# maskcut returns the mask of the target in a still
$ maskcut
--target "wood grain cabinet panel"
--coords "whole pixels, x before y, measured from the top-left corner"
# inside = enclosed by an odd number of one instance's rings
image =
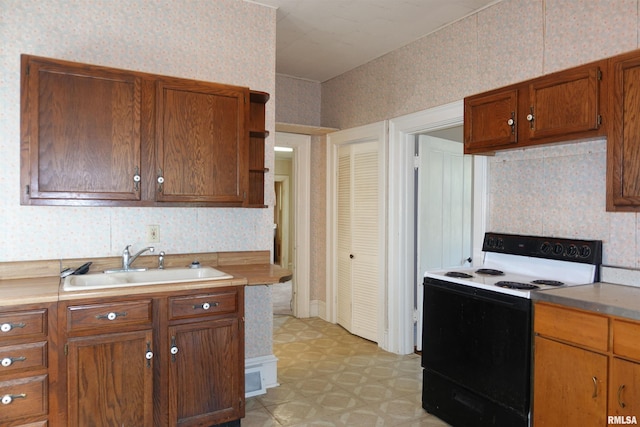
[[[248,137],[249,89],[209,83],[161,80],[157,84],[157,164],[158,180],[157,200],[171,202],[208,202],[227,203],[240,206],[245,202],[248,183]]]
[[[526,119],[528,123],[528,138],[531,140],[547,138],[564,137],[571,138],[571,135],[599,130],[601,122],[600,107],[600,84],[602,77],[601,65],[589,65],[575,68],[536,79],[529,84],[529,109],[526,113]]]
[[[640,417],[640,363],[636,363],[624,360],[614,357],[611,362],[609,385],[609,415],[626,416],[633,416]]]
[[[0,425],[13,425],[10,423],[22,419],[46,417],[48,412],[48,379],[47,375],[36,376],[16,379],[12,380],[0,381],[0,396],[3,398],[2,407],[0,411]]]
[[[241,358],[241,348],[239,340],[242,335],[239,321],[236,317],[205,322],[189,323],[170,327],[169,331],[172,347],[179,349],[172,357],[169,372],[169,426],[188,426],[215,425],[244,417],[244,375],[238,375],[238,362]]]
[[[611,88],[610,109],[612,113],[612,120],[609,127],[607,149],[607,211],[640,211],[640,52],[636,51],[631,53],[612,58],[609,62],[609,68],[611,76]]]
[[[542,303],[535,304],[534,319],[534,330],[539,334],[549,337],[558,339],[579,345],[602,351],[608,351],[609,335],[609,322],[607,318],[602,316]]]
[[[201,206],[264,207],[264,140],[269,133],[265,130],[265,104],[270,95],[244,87],[205,82],[32,56],[23,54],[21,75],[21,203],[28,205],[138,206]]]
[[[561,427],[606,426],[607,406],[607,356],[537,336],[534,341],[535,356],[533,405],[533,427]]]
[[[140,145],[141,78],[124,72],[39,58],[23,57],[23,136],[24,168],[22,199],[24,203],[44,203],[48,200],[120,200],[135,201],[140,200],[140,184],[135,177],[140,175]]]
[[[515,145],[518,140],[518,128],[517,123],[519,119],[518,104],[519,89],[515,88],[495,91],[466,98],[464,104],[464,135],[465,153],[481,152]]]
[[[602,81],[607,62],[603,60],[561,71],[498,89],[464,98],[464,137],[466,154],[493,154],[495,151],[602,136],[606,135],[606,129],[602,123],[607,105],[606,100],[608,85]]]
[[[148,330],[75,338],[68,341],[67,377],[68,421],[70,426],[92,426],[96,427],[129,426],[153,427],[153,358],[147,358],[147,354],[153,347],[152,330]]]

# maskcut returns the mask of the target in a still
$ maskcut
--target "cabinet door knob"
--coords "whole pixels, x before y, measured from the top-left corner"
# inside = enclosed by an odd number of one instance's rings
[[[2,397],[1,401],[3,405],[7,405],[12,403],[14,399],[19,398],[26,398],[26,394],[24,393],[20,393],[22,394],[13,395],[9,394],[2,396]]]
[[[194,310],[195,309],[199,309],[208,310],[213,307],[217,307],[219,304],[219,302],[212,302],[214,303],[205,302],[205,303],[198,305],[193,305]]]

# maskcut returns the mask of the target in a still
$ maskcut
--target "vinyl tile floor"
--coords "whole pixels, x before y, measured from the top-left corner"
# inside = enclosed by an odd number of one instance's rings
[[[246,415],[240,424],[244,427],[291,426],[301,427],[306,426],[427,427],[443,427],[448,425],[421,408],[422,371],[418,354],[398,355],[381,350],[376,344],[353,335],[341,327],[324,321],[318,318],[298,319],[290,316],[276,315],[274,319],[274,353],[278,359],[278,387],[268,389],[266,394],[247,399]]]

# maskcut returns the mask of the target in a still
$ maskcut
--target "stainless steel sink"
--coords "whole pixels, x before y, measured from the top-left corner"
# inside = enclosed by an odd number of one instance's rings
[[[168,268],[162,270],[158,269],[142,271],[133,271],[110,273],[100,273],[80,275],[72,275],[64,278],[63,287],[63,291],[74,291],[94,289],[100,289],[120,287],[153,285],[171,283],[204,281],[228,279],[234,277],[217,269],[209,267],[202,267],[200,268]]]

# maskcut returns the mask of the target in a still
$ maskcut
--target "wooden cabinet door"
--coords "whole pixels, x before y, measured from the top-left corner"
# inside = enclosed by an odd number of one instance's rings
[[[248,185],[248,163],[249,139],[248,131],[249,105],[249,91],[245,88],[197,82],[159,80],[157,84],[157,117],[156,121],[157,153],[157,200],[168,202],[211,202],[240,206],[245,202]]]
[[[81,204],[85,201],[107,200],[112,201],[140,201],[140,172],[141,81],[139,77],[111,69],[24,56],[22,67],[23,90],[22,117],[23,134],[22,151],[22,204],[55,204],[55,200],[67,200],[67,204]]]
[[[612,75],[611,102],[612,121],[609,131],[608,139],[607,168],[607,210],[611,211],[620,210],[637,210],[640,205],[640,61],[640,53],[635,52],[630,55],[624,55],[611,60],[609,69]]]
[[[597,131],[600,127],[600,109],[599,111],[601,71],[598,65],[581,66],[536,79],[530,83],[528,92],[530,104],[530,110],[522,113],[528,124],[528,138],[532,140],[537,139],[569,136],[590,131]]]
[[[506,89],[487,93],[466,98],[464,102],[464,135],[465,153],[474,153],[512,146],[517,143],[518,98],[519,93],[518,89]]]
[[[194,426],[215,425],[242,418],[244,414],[244,360],[242,347],[243,337],[242,327],[236,317],[194,323],[190,323],[169,327],[169,340],[172,349],[169,372],[169,426],[179,426],[183,427]]]
[[[609,383],[609,415],[628,416],[633,416],[640,417],[640,363],[634,363],[613,357],[611,367]]]
[[[153,427],[153,358],[147,358],[148,352],[152,350],[152,330],[141,331],[75,338],[68,340],[67,373],[67,390],[69,426],[77,427],[88,426],[98,427],[129,426]]]
[[[533,427],[564,427],[603,426],[607,425],[607,356],[536,336],[534,344]]]

